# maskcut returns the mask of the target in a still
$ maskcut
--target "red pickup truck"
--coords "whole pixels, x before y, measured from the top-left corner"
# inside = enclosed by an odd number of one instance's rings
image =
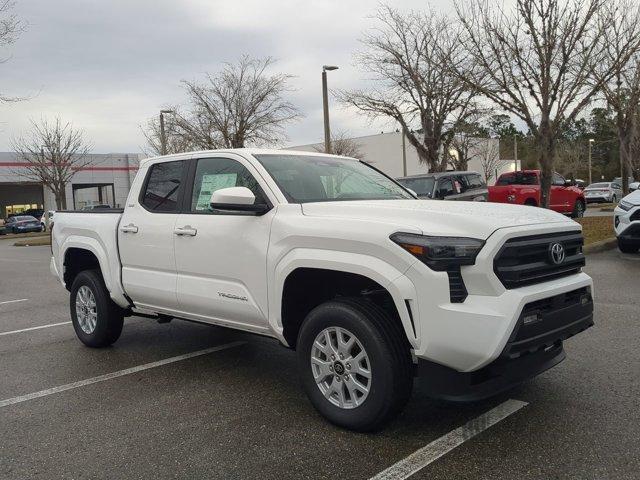
[[[499,176],[495,186],[489,186],[488,198],[490,202],[518,204],[524,205],[537,206],[541,203],[540,198],[540,170],[524,170],[505,173]],[[586,204],[583,192],[559,174],[554,173],[552,182],[550,198],[550,208],[560,213],[569,214],[574,218],[583,216]]]

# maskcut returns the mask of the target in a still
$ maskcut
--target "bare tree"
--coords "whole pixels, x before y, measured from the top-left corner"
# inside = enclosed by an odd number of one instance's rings
[[[496,172],[504,163],[500,158],[499,151],[499,140],[491,138],[476,138],[473,147],[473,159],[478,159],[480,163],[483,175],[487,184],[494,177]]]
[[[538,161],[542,172],[541,179],[542,205],[548,207],[557,140],[566,124],[573,121],[616,72],[640,47],[640,39],[637,34],[630,35],[617,56],[606,56],[604,45],[604,33],[607,15],[603,7],[607,0],[517,0],[513,10],[509,10],[501,4],[482,0],[469,0],[456,5],[459,20],[463,27],[462,43],[465,47],[467,56],[462,69],[458,64],[452,64],[454,75],[464,80],[501,108],[512,113],[524,122],[536,140]],[[599,78],[594,77],[594,68],[599,64]]]
[[[146,125],[140,127],[143,134],[148,144],[143,149],[146,154],[152,156],[167,154],[173,154],[185,152],[199,148],[190,141],[190,137],[187,132],[183,131],[173,115],[167,114],[164,121],[165,127],[166,153],[162,151],[162,138],[159,117],[155,116],[149,119]],[[177,111],[177,107],[172,107],[172,111]],[[218,148],[217,145],[209,148]]]
[[[188,144],[194,147],[206,149],[219,148],[241,148],[248,144],[257,145],[272,145],[286,140],[284,124],[299,118],[300,114],[294,105],[282,97],[289,89],[287,83],[293,77],[285,74],[270,74],[266,71],[274,64],[273,58],[255,59],[245,56],[236,63],[227,63],[218,74],[207,74],[205,82],[182,81],[190,102],[186,114],[175,113],[176,128]]]
[[[0,48],[13,44],[25,28],[25,24],[14,14],[11,12],[16,3],[11,0],[0,0]],[[0,103],[13,102],[22,100],[22,98],[9,96],[0,93]],[[0,63],[5,63],[9,58],[0,58]]]
[[[356,108],[373,118],[391,118],[398,122],[410,144],[416,148],[420,162],[426,164],[430,171],[446,170],[449,155],[443,153],[450,142],[457,125],[475,105],[474,101],[475,91],[457,77],[451,75],[446,66],[450,63],[458,63],[462,47],[459,37],[451,27],[450,19],[431,11],[424,13],[413,12],[405,15],[388,6],[383,6],[375,16],[381,26],[366,35],[362,41],[365,49],[356,56],[356,62],[363,71],[373,74],[374,87],[369,90],[340,91],[336,93],[342,103]]]
[[[67,185],[76,172],[92,163],[88,155],[91,149],[91,144],[85,141],[83,131],[74,128],[71,123],[65,123],[57,116],[53,122],[43,119],[39,121],[31,121],[32,128],[28,134],[18,137],[12,141],[12,146],[23,164],[15,169],[14,173],[32,181],[40,182],[51,190],[55,196],[56,208],[63,210],[67,208],[65,191]]]
[[[362,160],[364,159],[364,155],[361,150],[362,146],[358,142],[351,138],[349,136],[347,132],[342,131],[335,134],[331,133],[331,153],[335,155],[350,157]],[[313,148],[318,152],[325,153],[324,144],[319,144]]]
[[[605,7],[607,24],[604,29],[606,63],[615,65],[613,77],[608,80],[606,68],[596,64],[596,78],[602,81],[602,93],[610,108],[614,111],[619,144],[619,150],[623,192],[629,193],[628,178],[632,168],[634,134],[638,129],[638,119],[640,115],[640,51],[636,50],[627,56],[625,50],[630,42],[634,42],[639,30],[639,13],[638,6],[628,0],[610,1]],[[625,63],[615,61],[621,57],[628,57]]]

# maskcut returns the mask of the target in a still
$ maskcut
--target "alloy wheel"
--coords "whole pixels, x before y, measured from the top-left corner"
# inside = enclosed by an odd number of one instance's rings
[[[329,402],[342,409],[353,409],[363,404],[371,390],[372,376],[370,360],[366,351],[361,343],[353,333],[341,327],[328,327],[321,331],[317,336],[312,346],[310,360],[313,377],[320,391]]]

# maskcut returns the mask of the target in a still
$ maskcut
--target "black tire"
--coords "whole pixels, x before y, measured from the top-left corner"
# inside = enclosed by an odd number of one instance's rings
[[[12,229],[12,233],[14,234],[18,234],[18,232],[17,228],[13,227]]]
[[[95,348],[107,347],[117,341],[121,334],[123,326],[124,314],[123,310],[111,300],[100,271],[96,270],[84,270],[77,275],[72,285],[70,297],[70,309],[73,326],[77,336],[85,345]],[[88,287],[95,299],[97,318],[95,329],[90,333],[86,333],[81,327],[77,317],[76,305],[78,290],[84,286]]]
[[[621,252],[624,253],[632,254],[637,252],[640,248],[640,242],[633,242],[625,241],[621,239],[618,239],[618,247]]]
[[[380,429],[403,409],[412,392],[414,367],[410,353],[410,347],[400,324],[374,303],[360,298],[345,298],[326,302],[317,307],[308,314],[300,330],[297,341],[298,366],[303,386],[312,404],[329,421],[341,427],[361,432],[374,431]],[[315,381],[311,367],[312,348],[316,338],[323,330],[332,327],[340,327],[353,333],[362,345],[370,360],[371,381],[368,395],[361,404],[353,408],[345,409],[335,405],[325,398]]]
[[[584,217],[585,208],[585,204],[583,200],[578,199],[575,203],[571,216],[573,218],[580,218]]]

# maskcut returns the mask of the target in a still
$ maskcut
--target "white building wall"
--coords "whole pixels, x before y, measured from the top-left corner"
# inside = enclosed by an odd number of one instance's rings
[[[403,159],[403,149],[402,134],[398,132],[390,132],[374,135],[352,138],[354,142],[359,145],[359,149],[363,155],[362,159],[379,169],[388,175],[395,178],[404,176]],[[406,154],[406,175],[412,175],[424,173],[429,173],[426,165],[420,163],[416,149],[405,140],[404,150]],[[314,151],[323,145],[319,143],[289,147],[289,149],[303,151]],[[474,158],[469,163],[469,170],[482,173],[482,166],[479,158]],[[513,170],[513,165],[509,162],[500,162],[498,169],[498,174],[508,171]],[[495,144],[490,148],[495,151],[497,156],[499,149],[499,139],[486,139]],[[472,149],[470,153],[472,157],[476,156]]]

